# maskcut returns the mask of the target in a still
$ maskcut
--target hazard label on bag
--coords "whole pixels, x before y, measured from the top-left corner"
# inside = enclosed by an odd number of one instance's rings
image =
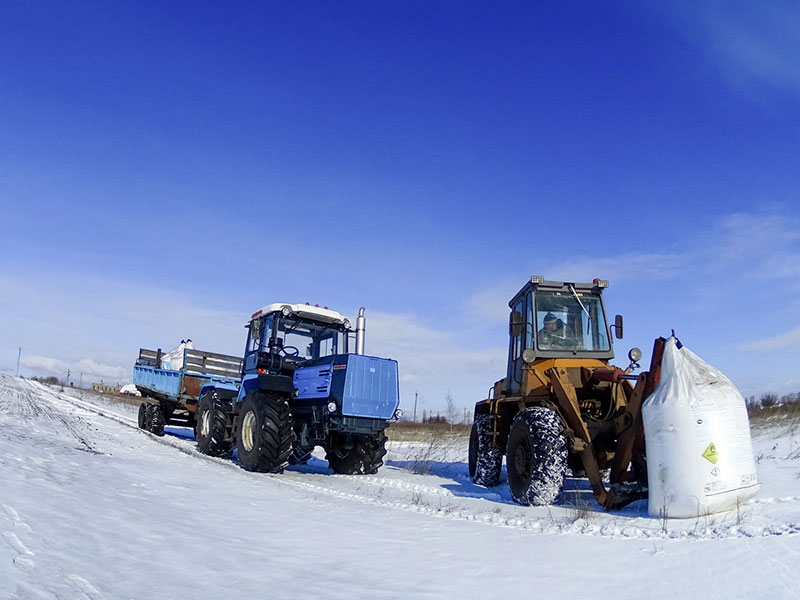
[[[716,446],[712,441],[708,446],[702,455],[705,458],[713,464],[716,464],[718,460],[718,454]]]

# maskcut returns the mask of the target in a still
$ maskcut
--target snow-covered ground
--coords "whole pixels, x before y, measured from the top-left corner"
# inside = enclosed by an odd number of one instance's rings
[[[555,507],[523,507],[513,504],[504,482],[494,490],[474,486],[467,475],[465,439],[429,443],[391,442],[386,465],[374,476],[331,475],[320,453],[309,464],[278,475],[249,474],[231,461],[199,455],[190,430],[170,427],[162,439],[136,428],[135,406],[105,402],[101,396],[70,389],[61,392],[34,382],[0,375],[0,598],[68,599],[221,598],[529,598],[597,594],[642,598],[799,597],[800,578],[800,431],[789,425],[754,430],[753,438],[762,488],[758,499],[730,513],[700,519],[663,521],[647,516],[645,500],[613,513],[604,513],[593,501],[584,480],[570,480]]]

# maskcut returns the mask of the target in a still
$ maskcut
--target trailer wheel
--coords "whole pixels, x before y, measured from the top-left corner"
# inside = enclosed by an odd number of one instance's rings
[[[307,464],[311,457],[313,452],[313,448],[307,449],[303,448],[298,443],[292,446],[292,452],[289,456],[288,461],[289,465],[303,465]]]
[[[502,464],[502,451],[494,443],[492,439],[492,423],[490,415],[479,415],[475,417],[470,436],[468,460],[470,478],[475,484],[490,487],[498,485],[500,480]]]
[[[268,393],[251,392],[244,398],[237,423],[236,445],[240,462],[243,468],[250,471],[273,473],[281,473],[288,462],[294,439],[291,416],[287,398]]]
[[[196,413],[195,432],[195,438],[200,452],[212,456],[221,457],[228,456],[232,451],[233,446],[232,431],[233,419],[231,401],[219,399],[217,392],[207,391],[200,399]]]
[[[519,412],[512,423],[507,446],[507,470],[509,487],[514,501],[523,505],[542,505],[551,504],[556,498],[563,484],[567,466],[567,446],[562,426],[555,412],[541,407],[533,407]]]
[[[142,402],[139,407],[138,414],[138,427],[141,429],[147,429],[146,425],[147,423],[147,408],[149,404],[146,402]]]
[[[375,474],[382,465],[386,450],[385,446],[387,438],[384,432],[369,436],[357,436],[350,442],[343,440],[335,442],[326,453],[329,466],[336,474],[345,474],[349,475],[362,474]]]
[[[155,435],[160,437],[164,435],[165,418],[164,412],[160,405],[161,404],[150,404],[148,407],[149,409],[148,430]]]

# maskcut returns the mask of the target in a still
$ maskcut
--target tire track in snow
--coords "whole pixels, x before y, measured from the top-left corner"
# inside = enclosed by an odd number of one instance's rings
[[[69,417],[57,409],[47,400],[46,396],[61,400],[62,396],[40,383],[27,380],[21,380],[30,389],[24,390],[18,387],[11,387],[5,381],[0,389],[0,397],[5,397],[9,390],[14,390],[9,395],[15,397],[22,407],[22,415],[33,418],[40,417],[49,419],[61,425],[88,451],[97,452],[81,431]],[[1,408],[8,406],[9,403],[7,399],[5,403]]]

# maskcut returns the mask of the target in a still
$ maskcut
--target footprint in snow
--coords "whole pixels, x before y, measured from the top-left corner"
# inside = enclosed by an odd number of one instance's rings
[[[67,580],[89,600],[105,600],[105,597],[84,578],[76,574],[71,574],[66,577]]]
[[[29,550],[15,533],[11,532],[4,532],[3,537],[9,545],[18,553],[13,559],[13,563],[16,567],[25,572],[33,571],[35,564],[32,558],[35,554],[30,550]]]
[[[15,527],[26,533],[31,531],[31,529],[22,519],[17,511],[12,506],[5,504],[0,504],[0,508],[2,508],[5,514],[5,518],[13,523]]]

